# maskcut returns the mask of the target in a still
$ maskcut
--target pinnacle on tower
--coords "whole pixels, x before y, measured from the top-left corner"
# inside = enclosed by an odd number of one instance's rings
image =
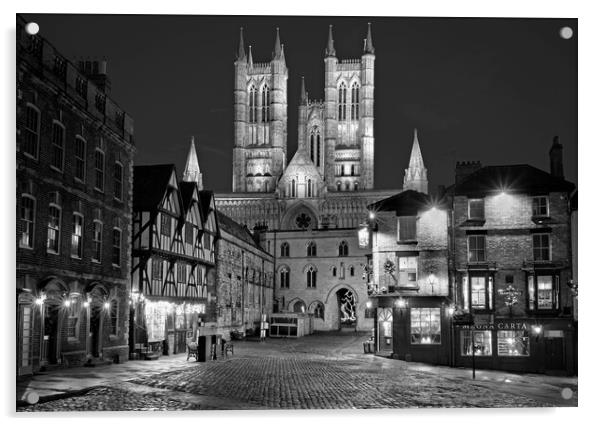
[[[238,52],[237,56],[237,60],[243,62],[247,61],[246,60],[246,56],[244,47],[243,32],[243,27],[240,27],[240,35]]]
[[[194,140],[194,136],[191,136],[191,142],[190,147],[186,162],[185,169],[183,175],[183,181],[188,182],[196,182],[199,190],[203,189],[202,179],[202,175],[200,171],[200,167],[198,161]]]
[[[329,32],[327,44],[327,48],[325,50],[325,56],[328,57],[336,57],[336,51],[334,47],[334,42],[333,38],[332,25],[329,25]]]
[[[368,26],[367,37],[366,37],[364,49],[364,53],[367,53],[374,54],[375,50],[373,45],[371,31],[371,24],[369,21]]]
[[[428,194],[428,186],[427,171],[422,157],[418,139],[417,129],[414,129],[414,138],[408,167],[405,171],[403,187],[404,190],[412,190]]]
[[[301,79],[301,89],[300,104],[303,105],[307,104],[308,99],[307,92],[305,87],[305,83],[304,76],[302,76]]]
[[[254,66],[253,65],[252,50],[251,44],[250,46],[249,44],[249,49],[248,62],[247,62],[250,67]]]
[[[282,45],[280,41],[279,30],[278,26],[276,29],[276,38],[275,43],[274,54],[273,52],[274,59],[280,59],[282,54]]]

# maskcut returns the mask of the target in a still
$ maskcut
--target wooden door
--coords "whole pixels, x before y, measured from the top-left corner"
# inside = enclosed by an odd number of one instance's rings
[[[560,337],[555,337],[551,338],[547,337],[549,338],[545,338],[545,354],[546,352],[545,362],[546,370],[565,370],[564,349],[564,338]]]

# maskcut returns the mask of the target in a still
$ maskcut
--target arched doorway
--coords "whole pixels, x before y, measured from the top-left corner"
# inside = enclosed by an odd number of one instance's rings
[[[336,292],[339,311],[339,322],[341,331],[348,331],[355,330],[357,322],[356,309],[357,300],[353,291],[347,288],[341,288]]]
[[[377,351],[393,351],[393,344],[392,325],[393,317],[392,308],[378,308],[378,342]]]
[[[300,300],[299,300],[295,302],[293,306],[293,312],[298,313],[305,313],[306,309],[306,306],[304,302]]]
[[[50,278],[46,283],[41,286],[40,293],[42,304],[42,341],[40,359],[40,365],[54,365],[60,362],[60,349],[61,309],[64,298],[68,295],[69,291],[65,284],[54,278]]]
[[[102,333],[104,320],[103,315],[108,298],[108,293],[104,287],[100,285],[95,285],[88,295],[90,313],[88,350],[88,354],[95,358],[100,357],[102,350]]]

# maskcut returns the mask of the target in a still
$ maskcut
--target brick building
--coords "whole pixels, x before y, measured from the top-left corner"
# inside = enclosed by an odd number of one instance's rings
[[[104,62],[71,63],[43,37],[26,35],[23,18],[17,16],[17,194],[16,254],[17,324],[17,375],[30,374],[50,366],[73,366],[97,359],[125,361],[128,357],[128,305],[130,258],[130,229],[132,189],[133,141],[133,121],[109,96],[110,85]]]
[[[528,165],[481,167],[479,163],[458,163],[456,170],[456,183],[448,190],[452,203],[452,222],[451,256],[455,285],[456,320],[467,324],[454,326],[455,366],[470,366],[474,350],[477,367],[518,371],[575,373],[576,330],[574,325],[572,295],[568,284],[572,277],[570,196],[575,186],[562,177],[562,146],[555,140],[550,152],[551,174]]]
[[[202,182],[199,174],[191,173],[191,167],[187,167],[183,181],[178,182],[175,166],[169,165],[134,166],[134,180],[132,270],[132,321],[130,346],[135,357],[155,357],[160,354],[167,355],[185,352],[187,343],[196,342],[198,336],[215,334],[217,323],[215,303],[216,299],[216,241],[219,235],[212,192],[198,189]],[[196,155],[188,163],[196,163]]]

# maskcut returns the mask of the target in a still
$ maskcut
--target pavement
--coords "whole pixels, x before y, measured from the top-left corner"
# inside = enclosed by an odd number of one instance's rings
[[[37,405],[17,404],[17,411],[163,410],[302,409],[454,407],[532,407],[577,406],[577,378],[477,370],[476,380],[472,380],[472,370],[405,362],[363,353],[363,342],[368,335],[360,333],[317,333],[297,339],[268,339],[264,342],[236,341],[233,355],[206,363],[186,361],[186,354],[166,356],[154,361],[132,361],[104,366],[72,368],[41,373],[17,380],[17,398],[28,392],[36,392],[41,399]]]

